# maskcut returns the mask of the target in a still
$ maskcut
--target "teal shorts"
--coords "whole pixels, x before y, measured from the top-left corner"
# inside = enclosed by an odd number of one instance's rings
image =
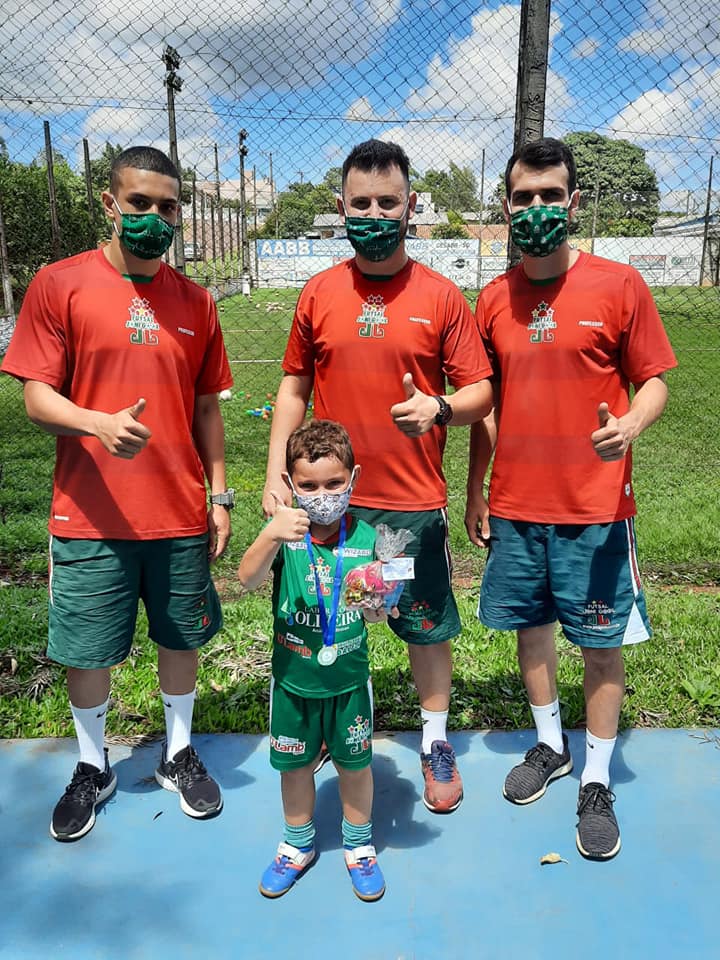
[[[451,584],[452,568],[449,550],[447,511],[443,509],[410,512],[381,510],[351,506],[351,513],[373,526],[383,523],[393,529],[408,528],[416,535],[406,548],[404,554],[415,558],[415,579],[406,581],[398,605],[400,617],[388,619],[388,624],[395,634],[408,643],[419,645],[430,645],[445,642],[459,635],[462,628]]]
[[[633,518],[604,524],[576,525],[542,524],[508,520],[490,516],[490,546],[481,589],[478,617],[488,627],[501,630],[519,630],[559,621],[566,637],[579,647],[610,648],[645,641],[651,634],[638,568]]]
[[[272,679],[271,683],[270,706],[270,761],[273,768],[281,771],[301,768],[315,761],[325,743],[332,759],[340,767],[360,769],[370,764],[372,757],[373,711],[371,682],[344,693],[322,698],[307,698],[285,689]]]
[[[172,650],[191,650],[206,644],[223,625],[220,603],[210,574],[208,556],[208,538],[207,534],[193,537],[138,541],[124,540],[86,540],[52,537],[50,543],[49,618],[48,657],[60,663],[83,670],[114,666],[127,658],[134,634],[139,600],[143,600],[149,623],[149,636],[156,644]]]

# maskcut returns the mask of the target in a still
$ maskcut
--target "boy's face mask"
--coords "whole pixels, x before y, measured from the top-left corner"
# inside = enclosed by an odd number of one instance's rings
[[[133,255],[141,259],[150,260],[159,258],[167,251],[173,240],[175,232],[175,227],[156,213],[129,214],[122,212],[116,199],[113,197],[114,204],[121,216],[121,227],[118,231],[117,224],[113,220],[113,228],[118,235],[123,246]]]
[[[311,522],[323,525],[329,525],[340,519],[344,515],[348,508],[356,476],[356,467],[352,473],[350,481],[346,489],[339,493],[301,494],[296,491],[289,476],[285,474],[286,479],[294,495],[299,508],[305,510]]]

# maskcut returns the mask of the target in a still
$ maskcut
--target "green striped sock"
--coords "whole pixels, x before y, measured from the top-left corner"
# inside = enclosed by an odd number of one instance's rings
[[[343,843],[346,848],[350,849],[371,844],[372,832],[372,823],[370,820],[364,824],[358,825],[352,824],[343,817],[342,824],[342,831]]]
[[[312,848],[316,832],[314,822],[311,818],[306,824],[295,826],[285,822],[284,827],[284,838],[287,843],[302,850]]]

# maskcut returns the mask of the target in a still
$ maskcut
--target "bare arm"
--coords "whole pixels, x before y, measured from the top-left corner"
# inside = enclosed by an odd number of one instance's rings
[[[304,510],[287,507],[276,492],[272,491],[271,498],[273,502],[273,518],[261,531],[253,543],[244,554],[238,570],[238,578],[243,588],[248,591],[254,590],[267,578],[277,553],[284,542],[301,541],[309,530],[310,524],[307,514]]]
[[[489,545],[490,530],[489,525],[489,506],[484,494],[484,482],[497,440],[497,430],[498,408],[496,398],[496,405],[484,419],[476,422],[471,426],[467,486],[467,493],[465,517],[465,525],[470,541],[477,546],[485,548]]]
[[[91,410],[78,406],[48,384],[39,381],[29,380],[24,383],[24,400],[28,418],[40,428],[53,435],[94,437],[100,441],[108,453],[123,459],[132,459],[145,447],[151,436],[151,431],[139,419],[145,407],[145,399],[139,399],[131,406],[113,413]]]
[[[312,377],[308,376],[286,374],[281,382],[278,390],[271,428],[265,484],[262,501],[262,507],[266,516],[273,516],[276,501],[271,491],[279,492],[285,505],[290,505],[291,501],[290,493],[281,476],[285,469],[285,453],[287,440],[290,435],[302,422],[304,418],[313,383]]]
[[[438,404],[432,395],[425,394],[415,386],[411,373],[406,373],[402,379],[406,397],[405,401],[391,406],[390,413],[397,427],[409,437],[418,437],[432,429],[435,424],[435,417],[438,412]],[[451,406],[454,413],[448,425],[455,426],[462,426],[478,421],[488,414],[492,405],[492,389],[489,380],[482,380],[461,388],[451,395],[443,397]]]
[[[628,412],[619,418],[615,417],[609,409],[607,403],[600,403],[598,410],[599,428],[590,435],[593,446],[600,459],[607,462],[621,459],[625,456],[633,441],[646,429],[659,419],[667,402],[668,392],[664,373],[635,386],[635,392]]]
[[[199,395],[195,400],[192,433],[195,445],[199,455],[212,493],[223,493],[227,488],[226,482],[224,425],[216,393]],[[223,553],[230,538],[231,528],[229,510],[224,506],[213,505],[208,512],[209,542],[209,553],[211,561],[219,558]]]

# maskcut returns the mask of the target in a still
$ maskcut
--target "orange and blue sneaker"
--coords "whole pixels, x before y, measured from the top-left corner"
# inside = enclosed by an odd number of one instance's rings
[[[429,754],[421,753],[421,763],[425,784],[423,795],[423,802],[430,811],[436,813],[449,813],[457,809],[463,798],[463,784],[457,766],[454,750],[447,741],[434,740]]]
[[[376,901],[382,897],[385,891],[385,883],[383,875],[376,858],[376,852],[373,844],[357,847],[344,849],[345,862],[350,876],[355,895],[362,900],[368,902]]]
[[[280,897],[288,891],[299,877],[313,861],[315,857],[315,851],[313,847],[298,848],[283,841],[279,844],[276,857],[264,872],[259,885],[259,890],[262,895],[271,898]]]

